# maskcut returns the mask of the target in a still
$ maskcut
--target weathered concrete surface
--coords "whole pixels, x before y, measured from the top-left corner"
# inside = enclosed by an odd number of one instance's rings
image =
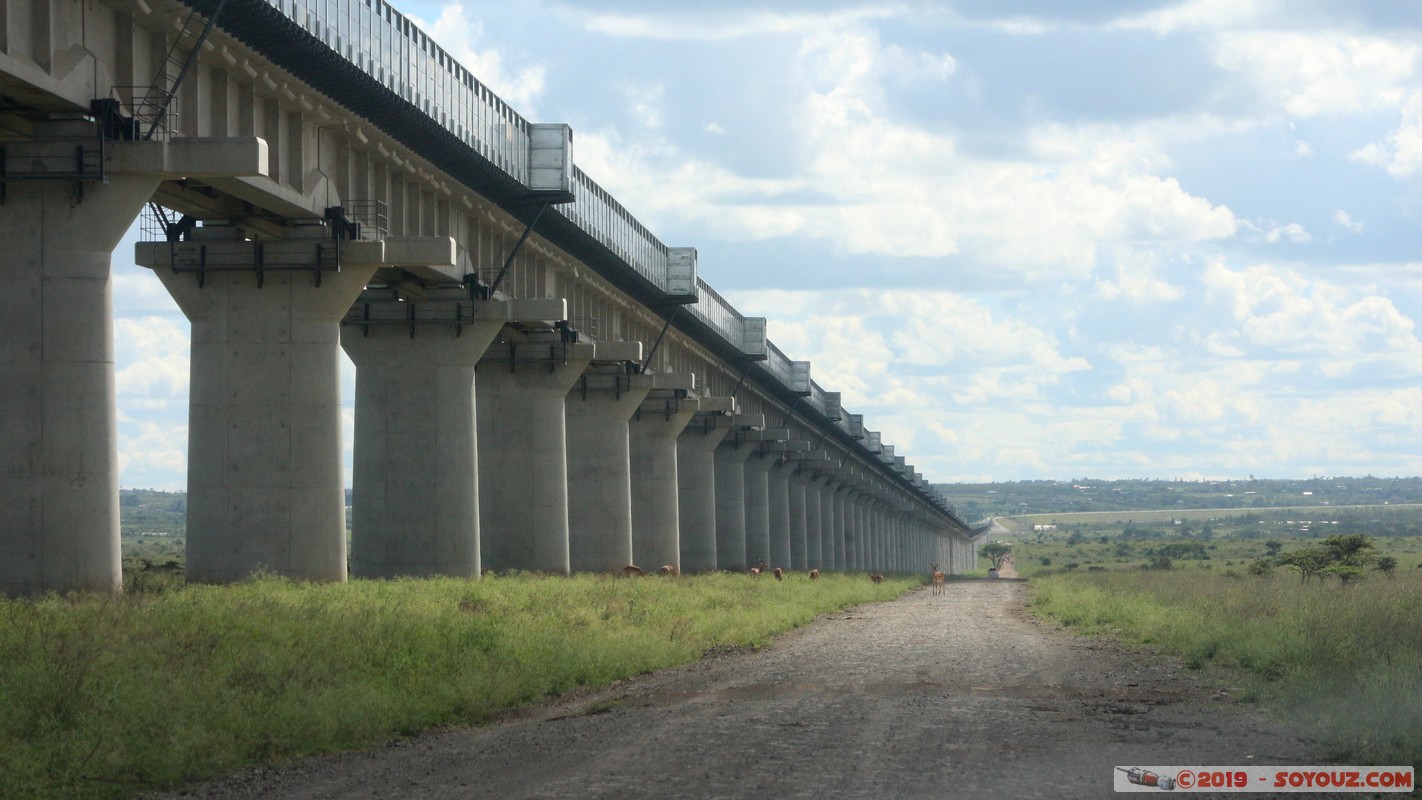
[[[58,182],[9,185],[0,219],[0,281],[5,287],[7,304],[0,318],[0,488],[0,595],[24,595],[81,590],[116,592],[121,588],[111,267],[111,252],[157,183],[157,178],[114,177],[110,182],[89,187],[85,203],[76,202],[73,186]]]

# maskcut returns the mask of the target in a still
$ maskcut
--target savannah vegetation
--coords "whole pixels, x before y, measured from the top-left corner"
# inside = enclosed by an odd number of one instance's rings
[[[1360,493],[1387,490],[1388,501],[1374,506],[1321,504],[1283,508],[1181,508],[1092,511],[1039,509],[1037,514],[1001,520],[1012,532],[994,543],[1011,548],[1018,573],[1031,579],[1031,611],[1083,633],[1104,635],[1180,656],[1190,669],[1211,670],[1247,701],[1256,702],[1321,743],[1336,763],[1422,764],[1422,603],[1422,509],[1405,489],[1414,481],[1338,481],[1352,501]],[[1081,498],[1083,489],[1057,483],[1058,500]],[[1313,498],[1296,484],[1272,496]],[[991,562],[983,556],[978,567],[984,573]]]
[[[228,586],[187,585],[171,568],[134,569],[123,598],[79,596],[0,601],[0,798],[116,798],[306,754],[372,747],[434,727],[486,723],[511,708],[691,660],[718,650],[758,646],[780,632],[853,604],[891,599],[924,582],[919,576],[873,583],[863,574],[788,575],[784,582],[741,575],[627,578],[593,575],[568,577],[489,576],[479,580],[436,579],[304,584],[267,576]]]

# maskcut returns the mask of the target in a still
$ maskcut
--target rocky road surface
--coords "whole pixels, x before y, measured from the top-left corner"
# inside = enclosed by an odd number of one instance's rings
[[[208,798],[1112,798],[1114,766],[1324,764],[1311,745],[1169,659],[1061,631],[1024,615],[1025,584],[1010,580],[951,581],[941,597],[924,587],[899,600],[830,615],[757,651],[724,654],[519,713],[494,727],[429,734],[372,751],[306,759],[287,766],[257,770],[162,797]]]

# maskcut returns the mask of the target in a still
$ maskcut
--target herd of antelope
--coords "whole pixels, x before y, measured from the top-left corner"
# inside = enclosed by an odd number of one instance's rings
[[[945,593],[945,574],[935,562],[929,565],[931,570],[932,595],[936,596]],[[782,567],[770,568],[763,559],[758,565],[749,569],[749,575],[755,577],[767,573],[772,574],[777,581],[783,581],[786,573]],[[636,577],[648,574],[642,569],[634,565],[628,565],[621,570],[626,577]],[[678,567],[671,564],[660,566],[657,574],[668,576],[676,576],[680,574]],[[880,584],[885,580],[884,575],[876,573],[869,576],[873,583]],[[810,580],[818,580],[821,571],[817,568],[809,571],[808,576]]]

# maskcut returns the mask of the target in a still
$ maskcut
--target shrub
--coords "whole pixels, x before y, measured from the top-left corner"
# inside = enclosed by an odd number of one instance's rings
[[[1262,557],[1257,559],[1248,566],[1246,571],[1249,575],[1257,577],[1265,577],[1272,575],[1275,565],[1273,559]]]

